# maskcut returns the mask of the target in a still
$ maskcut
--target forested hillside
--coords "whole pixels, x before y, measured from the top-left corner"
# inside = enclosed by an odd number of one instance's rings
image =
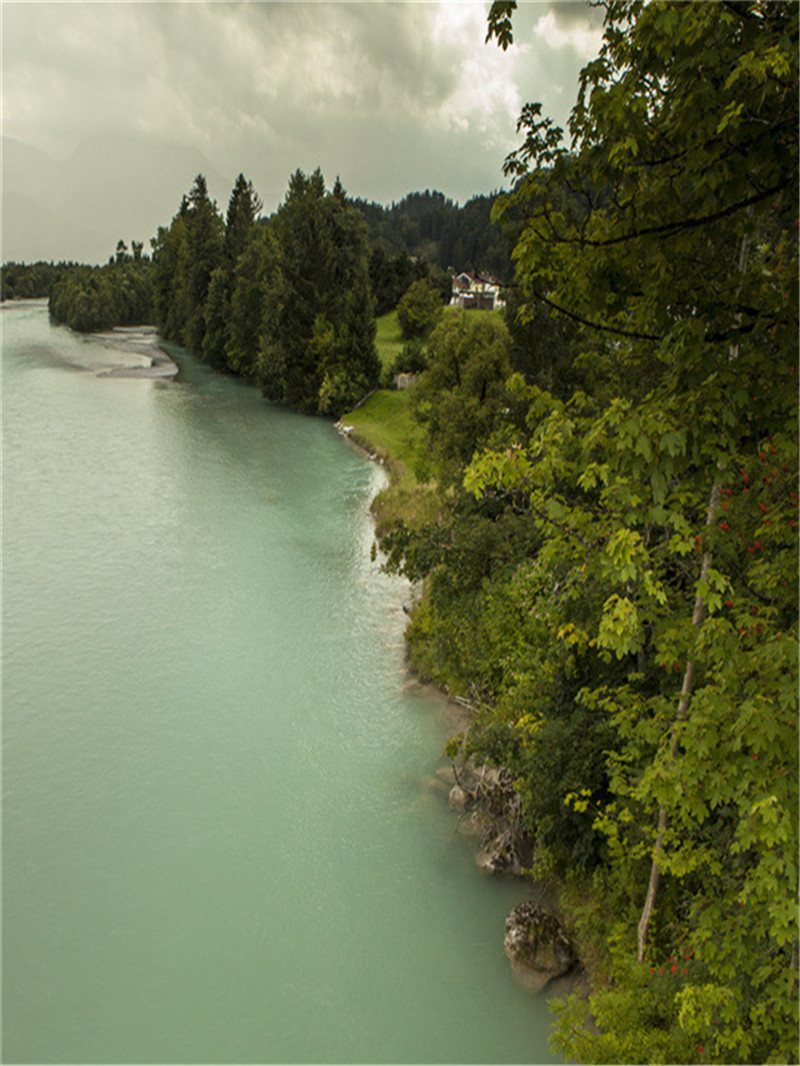
[[[353,201],[367,223],[370,246],[390,255],[406,254],[424,260],[443,271],[480,270],[495,274],[500,280],[510,281],[512,269],[508,245],[501,230],[492,220],[492,210],[498,194],[474,197],[461,206],[437,191],[426,190],[409,194],[400,201],[387,207],[361,200]]]
[[[798,740],[797,733],[798,7],[790,3],[625,3],[607,4],[603,52],[584,71],[570,123],[571,146],[536,104],[527,106],[520,121],[524,141],[505,166],[514,186],[494,210],[515,238],[516,286],[507,331],[485,319],[444,319],[430,337],[427,366],[410,401],[428,437],[418,469],[440,492],[435,520],[396,518],[384,542],[391,566],[422,584],[407,634],[416,671],[472,701],[477,718],[452,748],[512,771],[534,848],[533,874],[558,884],[562,913],[590,969],[593,995],[557,1004],[556,1045],[567,1057],[587,1062],[798,1062]],[[505,49],[512,40],[514,2],[496,2],[490,13],[490,32]]]

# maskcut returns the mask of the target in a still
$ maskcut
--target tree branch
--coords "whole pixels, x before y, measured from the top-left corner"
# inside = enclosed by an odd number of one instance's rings
[[[710,214],[635,230],[623,235],[603,240],[570,240],[562,239],[564,243],[579,244],[597,248],[614,246],[646,236],[659,236],[668,237],[715,222],[720,221],[752,206],[786,189],[789,182],[782,182],[777,185],[761,191],[753,196]]]
[[[659,810],[659,816],[649,883],[644,906],[637,930],[637,962],[643,961],[649,923],[656,897],[660,876],[658,860],[663,848],[663,842],[668,823],[667,810],[662,806]],[[686,719],[693,690],[695,665],[693,659],[687,659],[679,703],[673,728],[673,737],[670,749],[670,761],[674,761],[678,754],[680,743],[680,724]],[[722,489],[721,481],[716,481],[713,487],[709,504],[706,526],[712,525],[721,499]],[[705,615],[705,604],[699,591],[696,596],[692,619],[692,625],[699,630]],[[704,555],[698,584],[703,584],[707,579],[712,562],[712,554],[707,551]]]
[[[635,339],[658,341],[662,340],[663,336],[623,329],[594,322],[562,307],[536,290],[533,290],[533,296],[554,310],[573,320],[594,330]]]

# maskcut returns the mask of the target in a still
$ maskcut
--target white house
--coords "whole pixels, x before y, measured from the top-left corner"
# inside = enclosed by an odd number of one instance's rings
[[[505,302],[502,297],[501,284],[497,279],[487,274],[462,272],[454,277],[450,305],[467,309],[491,310],[495,308],[504,306]]]

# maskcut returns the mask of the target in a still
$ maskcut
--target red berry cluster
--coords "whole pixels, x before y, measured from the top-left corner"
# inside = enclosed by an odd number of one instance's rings
[[[693,959],[693,951],[689,950],[684,956],[670,956],[669,961],[659,967],[651,966],[651,975],[657,976],[661,976],[666,973],[681,977],[687,976],[688,972],[688,967]]]

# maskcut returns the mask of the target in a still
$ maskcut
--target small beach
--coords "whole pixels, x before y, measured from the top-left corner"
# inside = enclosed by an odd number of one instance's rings
[[[159,345],[158,333],[154,326],[135,326],[133,327],[116,327],[109,331],[93,334],[95,338],[109,348],[143,358],[147,362],[143,365],[123,366],[101,372],[98,376],[104,377],[129,378],[158,378],[175,377],[179,369]]]

